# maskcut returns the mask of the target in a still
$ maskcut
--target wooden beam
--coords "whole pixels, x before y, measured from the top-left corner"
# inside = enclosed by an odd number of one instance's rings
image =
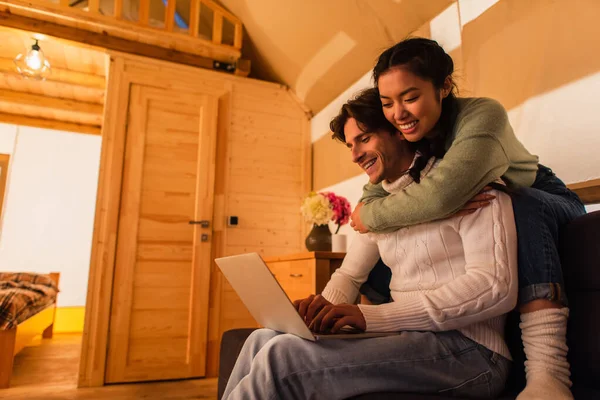
[[[161,59],[176,56],[180,53],[187,54],[193,59],[200,57],[231,63],[236,61],[241,55],[240,50],[228,45],[216,45],[210,40],[191,36],[183,33],[173,32],[142,26],[135,22],[118,20],[113,17],[74,8],[66,8],[43,0],[0,0],[0,24],[22,30],[32,31],[108,49]],[[172,61],[192,65],[189,61],[183,63],[180,57]],[[162,53],[154,48],[162,48]]]
[[[103,76],[79,72],[66,69],[56,68],[52,67],[51,74],[46,80],[49,81],[74,85],[81,86],[89,88],[100,89],[104,90],[106,85],[105,79]],[[16,70],[15,65],[12,59],[4,58],[0,58],[0,73],[2,73],[14,76],[20,76]]]
[[[0,113],[0,122],[17,125],[64,131],[87,134],[100,135],[101,133],[101,127],[93,125],[86,125],[60,121],[47,119],[28,117],[20,115],[4,113]]]
[[[61,38],[53,36],[51,41],[67,46],[76,47],[102,53],[105,52],[103,48],[97,46],[93,46],[85,43]],[[31,37],[37,37],[39,32],[29,30],[13,28],[9,26],[2,26],[0,23],[0,30],[4,31],[11,31],[15,33],[15,35],[21,35],[24,33]],[[45,41],[47,35],[39,35],[40,40]],[[0,11],[4,10],[3,9],[0,3]]]
[[[580,198],[584,204],[593,204],[600,203],[600,179],[595,179],[587,181],[580,182],[567,185],[567,187],[576,193]]]
[[[251,68],[251,61],[247,59],[239,59],[237,63],[236,64],[236,69],[234,73],[235,75],[239,76],[246,77],[249,75]]]
[[[126,53],[158,59],[197,67],[213,69],[213,59],[172,49],[169,49],[157,46],[123,39],[105,34],[97,33],[32,18],[15,15],[5,11],[0,11],[0,25],[8,26],[13,28],[36,32],[48,35],[78,42],[84,42],[91,45]]]
[[[92,103],[88,103],[72,100],[51,97],[34,94],[5,90],[0,88],[0,102],[16,104],[22,106],[38,107],[50,109],[77,113],[97,115],[102,115],[103,111],[103,105]]]

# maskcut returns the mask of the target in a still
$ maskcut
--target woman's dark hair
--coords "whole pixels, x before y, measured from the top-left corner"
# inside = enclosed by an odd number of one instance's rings
[[[376,88],[381,75],[394,68],[405,68],[422,79],[430,81],[438,91],[443,87],[447,77],[452,78],[454,71],[454,64],[452,59],[436,41],[423,38],[408,38],[398,43],[381,53],[373,70],[373,77]],[[437,157],[442,157],[445,152],[444,146],[446,138],[453,128],[457,113],[456,86],[453,79],[450,93],[442,101],[442,113],[438,122],[437,127],[442,134],[430,142],[433,153]]]
[[[370,88],[362,91],[353,98],[343,105],[338,115],[331,120],[330,124],[330,128],[333,133],[332,138],[346,144],[344,127],[350,118],[354,118],[362,132],[374,132],[383,131],[389,134],[395,134],[397,130],[385,117],[383,113],[381,100],[377,88]],[[426,165],[431,154],[430,149],[430,143],[425,139],[415,143],[407,142],[414,150],[419,152],[423,155],[417,158],[413,166],[408,172],[415,182],[420,183],[420,172]]]

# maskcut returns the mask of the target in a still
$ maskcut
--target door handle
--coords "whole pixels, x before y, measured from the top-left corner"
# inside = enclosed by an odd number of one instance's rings
[[[188,222],[190,223],[188,224],[193,225],[201,225],[202,228],[208,228],[210,224],[208,220],[202,220],[198,221],[192,220]]]

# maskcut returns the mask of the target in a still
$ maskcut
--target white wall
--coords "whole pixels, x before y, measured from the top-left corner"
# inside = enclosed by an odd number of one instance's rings
[[[443,47],[446,52],[449,53],[461,46],[461,27],[459,17],[458,3],[455,2],[441,13],[430,21],[430,27],[431,39],[437,41],[441,47]]]
[[[85,306],[94,216],[101,142],[101,138],[97,136],[26,127],[0,126],[0,150],[3,143],[10,141],[8,137],[11,131],[16,133],[16,144],[11,159],[10,172],[0,235],[0,270],[5,271],[61,272],[61,291],[58,302],[59,306]]]
[[[489,8],[500,0],[458,0],[459,7],[460,19],[461,28],[482,14]]]
[[[508,112],[510,121],[518,137],[532,153],[539,155],[541,163],[550,167],[567,183],[571,183],[600,178],[600,158],[596,155],[600,147],[600,136],[597,131],[600,124],[600,114],[597,110],[597,103],[590,94],[600,92],[600,72],[531,99]],[[458,0],[458,7],[456,2],[430,22],[431,36],[449,52],[461,45],[460,30],[465,24],[479,16],[499,0]],[[367,71],[363,77],[347,89],[313,118],[311,122],[311,130],[313,143],[329,132],[329,122],[339,111],[340,107],[356,93],[362,89],[372,86],[371,71]],[[313,188],[318,191],[330,191],[348,198],[354,207],[361,195],[363,186],[368,179],[362,175],[325,188]],[[340,233],[349,234],[350,244],[353,232],[348,225],[341,228]],[[600,209],[600,205],[587,206],[588,211]]]
[[[600,114],[598,110],[598,101],[589,98],[590,93],[600,93],[600,72],[529,99],[524,103],[508,112],[510,122],[517,136],[529,151],[539,156],[541,163],[549,167],[567,184],[600,178],[600,158],[597,153],[600,148]]]
[[[329,191],[334,193],[337,195],[347,198],[350,203],[353,210],[356,206],[363,193],[362,187],[368,182],[368,178],[366,174],[361,175],[357,176],[338,183],[332,186],[318,189],[318,191]],[[343,234],[347,235],[347,246],[350,245],[356,233],[350,226],[349,223],[340,228],[338,234]],[[337,225],[333,223],[330,223],[330,229],[333,233],[337,229]]]
[[[17,131],[17,127],[14,125],[0,123],[0,154],[12,154],[14,149],[15,139]]]
[[[311,119],[311,137],[313,143],[330,132],[329,127],[330,122],[339,112],[343,104],[360,92],[361,90],[373,87],[372,76],[372,71],[370,70],[336,98]]]

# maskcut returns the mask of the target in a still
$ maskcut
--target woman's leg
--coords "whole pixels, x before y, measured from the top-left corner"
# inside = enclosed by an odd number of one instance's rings
[[[346,340],[332,339],[311,342],[289,334],[278,334],[268,330],[259,330],[252,334],[244,346],[226,389],[223,399],[343,399],[361,394],[387,391],[433,393],[444,393],[456,396],[478,398],[496,397],[503,389],[511,362],[472,341],[456,331],[436,333],[428,332],[404,332],[398,335],[377,338]]]
[[[541,399],[550,397],[558,399],[571,399],[569,365],[567,361],[566,330],[568,314],[567,301],[557,244],[560,227],[586,212],[583,205],[577,196],[566,187],[548,168],[540,166],[536,180],[532,187],[518,190],[512,198],[518,237],[519,277],[519,302],[521,314],[521,326],[526,360],[527,387],[519,396],[519,400]]]

